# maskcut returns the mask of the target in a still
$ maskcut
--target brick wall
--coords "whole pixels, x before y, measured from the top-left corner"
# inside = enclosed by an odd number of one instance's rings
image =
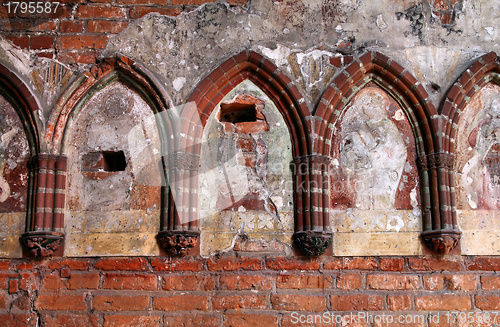
[[[3,5],[0,8],[0,35],[5,37],[18,47],[29,50],[40,57],[52,58],[68,64],[90,64],[94,63],[110,38],[119,33],[133,21],[151,12],[169,16],[177,16],[184,12],[192,11],[202,4],[214,2],[205,0],[69,0],[62,0],[55,11],[49,14],[22,14],[19,9],[14,15],[13,9]],[[228,0],[228,4],[234,7],[246,5],[246,0]]]
[[[175,326],[265,326],[322,325],[302,323],[321,314],[323,325],[336,326],[327,319],[343,316],[345,322],[355,318],[358,323],[341,326],[491,326],[477,322],[489,315],[492,320],[500,309],[500,278],[496,272],[500,269],[500,259],[496,257],[450,257],[442,260],[432,257],[340,257],[308,260],[277,256],[224,256],[207,258],[195,257],[180,259],[151,257],[90,259],[51,259],[40,262],[17,260],[0,260],[0,318],[3,326],[38,325],[92,326],[97,324],[107,326],[137,325],[148,326],[170,325]],[[464,316],[452,311],[475,312],[469,323],[459,323]],[[415,319],[416,323],[399,323],[397,319]],[[364,321],[362,314],[372,315],[372,321]],[[382,324],[383,316],[388,323],[394,318],[394,324]],[[457,320],[456,324],[447,321]]]

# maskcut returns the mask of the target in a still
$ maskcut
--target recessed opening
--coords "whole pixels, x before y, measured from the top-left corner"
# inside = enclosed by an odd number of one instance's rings
[[[247,122],[256,122],[257,116],[256,108],[255,104],[229,103],[231,104],[221,104],[220,122],[229,122],[234,124],[238,123]]]
[[[127,165],[125,156],[124,152],[120,150],[121,151],[111,151],[93,152],[87,153],[82,156],[82,171],[87,172],[99,171],[110,172],[115,172],[124,171]]]
[[[106,151],[101,154],[103,154],[104,164],[104,170],[112,172],[123,171],[126,169],[126,159],[123,151],[118,151],[114,152],[110,151]]]

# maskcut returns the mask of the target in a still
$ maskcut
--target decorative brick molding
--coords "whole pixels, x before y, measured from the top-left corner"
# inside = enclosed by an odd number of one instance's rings
[[[202,140],[203,130],[210,115],[223,98],[227,94],[241,82],[248,79],[254,83],[273,100],[276,106],[286,122],[292,143],[292,152],[294,157],[308,155],[310,147],[310,138],[306,117],[310,116],[310,112],[305,101],[297,87],[287,75],[276,67],[273,63],[263,56],[253,51],[243,51],[225,61],[200,82],[189,98],[188,102],[193,102],[196,107],[196,112],[183,111],[182,119],[189,122],[181,127],[181,134],[190,136],[180,140],[180,149],[193,148],[199,155],[200,146],[193,144],[193,140]],[[311,206],[310,199],[302,200],[301,196],[305,196],[306,192],[294,192],[296,209],[295,216],[295,226],[303,226],[303,212],[308,218]],[[324,226],[324,217],[315,212],[314,219],[319,219],[315,226]],[[189,203],[197,203],[198,191],[190,194]],[[186,228],[197,229],[197,221],[190,221]],[[192,185],[198,185],[195,177]],[[197,117],[186,116],[187,112]],[[303,202],[307,209],[301,208]],[[193,188],[185,184],[184,188]],[[187,200],[181,200],[184,204]]]
[[[304,255],[309,256],[318,256],[324,254],[327,249],[332,245],[332,233],[330,232],[303,231],[301,232],[296,232],[293,236],[294,241],[295,245]]]
[[[471,64],[462,74],[448,91],[446,98],[440,107],[440,112],[444,119],[445,124],[442,130],[446,133],[442,136],[443,150],[450,153],[454,153],[458,122],[467,105],[474,96],[481,89],[488,83],[493,82],[500,84],[500,59],[494,51],[484,55]]]
[[[33,193],[31,197],[28,211],[26,233],[20,238],[26,254],[31,257],[44,257],[53,255],[64,239],[64,219],[67,160],[65,156],[45,154],[39,154],[31,158],[30,169],[30,175],[33,179]],[[62,256],[62,250],[58,253]]]
[[[21,236],[20,240],[25,252],[25,255],[30,258],[40,259],[53,256],[57,251],[61,257],[64,240],[64,233],[60,232],[40,231],[31,231],[25,233]]]
[[[314,122],[320,126],[314,126],[318,136],[313,142],[314,147],[312,152],[330,156],[334,124],[339,120],[345,107],[358,91],[370,83],[374,83],[391,95],[398,103],[405,113],[414,131],[420,178],[419,182],[421,189],[421,202],[424,232],[430,231],[453,230],[452,235],[460,235],[456,221],[456,213],[454,207],[454,195],[450,191],[453,179],[453,156],[441,148],[439,134],[440,118],[437,111],[424,88],[411,73],[393,60],[378,52],[369,52],[356,59],[338,74],[330,85],[325,91],[315,111],[315,116],[320,117]],[[444,250],[446,246],[435,246],[431,244],[433,250]],[[454,247],[457,242],[451,242]]]
[[[422,237],[428,247],[436,253],[444,255],[449,254],[458,244],[460,240],[461,235],[461,231],[457,230],[430,230],[422,232]]]
[[[161,247],[166,250],[167,253],[172,256],[185,256],[191,254],[192,249],[199,246],[200,232],[196,231],[180,231],[170,230],[168,231],[162,231],[158,233],[157,238]]]

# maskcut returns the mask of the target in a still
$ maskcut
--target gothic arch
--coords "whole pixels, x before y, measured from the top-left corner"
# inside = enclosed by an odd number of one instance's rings
[[[142,98],[152,110],[155,115],[155,124],[157,125],[162,154],[169,152],[174,143],[173,139],[177,134],[177,127],[170,117],[170,110],[173,106],[170,98],[163,89],[152,73],[139,64],[128,58],[121,56],[107,58],[95,65],[88,71],[78,77],[66,90],[57,103],[49,120],[46,132],[44,136],[51,153],[58,157],[65,158],[68,152],[69,135],[73,127],[74,120],[84,106],[96,93],[117,82],[123,85]],[[161,192],[161,203],[160,208],[162,217],[167,215],[166,211],[168,207],[168,190],[162,185]],[[64,221],[60,218],[59,226],[64,227]],[[60,209],[64,211],[64,200]],[[160,231],[164,226],[159,226]]]
[[[439,118],[438,113],[429,98],[428,94],[411,73],[393,60],[378,52],[369,52],[359,57],[336,76],[330,85],[325,91],[315,111],[315,116],[319,117],[319,131],[320,139],[316,140],[312,152],[328,156],[330,152],[330,146],[333,135],[333,127],[342,114],[345,107],[357,92],[371,82],[383,89],[396,100],[405,113],[409,121],[415,137],[420,179],[424,231],[422,235],[432,249],[436,251],[446,252],[452,250],[446,245],[448,238],[452,238],[451,248],[455,247],[459,233],[456,221],[456,213],[451,210],[452,198],[449,183],[452,167],[449,156],[443,154],[439,138]]]
[[[493,82],[500,85],[500,61],[495,52],[491,52],[484,55],[478,59],[466,69],[449,90],[443,103],[440,108],[440,113],[445,117],[445,123],[443,141],[443,151],[453,154],[455,153],[455,145],[457,129],[457,124],[468,103],[486,84]]]
[[[39,184],[40,184],[35,173],[37,165],[37,158],[39,157],[40,145],[34,114],[39,108],[36,98],[19,77],[10,69],[6,66],[0,63],[0,93],[13,107],[22,123],[25,135],[26,135],[30,152],[30,159],[28,163],[28,183],[27,188],[25,233],[21,235],[21,240],[28,255],[33,251],[32,243],[30,243],[32,237],[37,235],[43,226],[37,223],[36,217],[42,217],[44,211],[40,212],[37,203],[40,202],[40,196],[36,196],[36,190]]]
[[[0,62],[0,94],[10,102],[18,114],[23,123],[25,131],[28,137],[31,152],[32,156],[39,152],[40,147],[39,143],[37,127],[34,118],[33,112],[39,110],[39,106],[36,98],[21,79],[11,70]]]
[[[194,103],[194,110],[184,110],[182,115],[181,138],[178,149],[190,149],[183,155],[186,161],[189,156],[189,167],[197,167],[201,146],[195,142],[201,140],[206,122],[212,112],[225,95],[243,81],[247,79],[251,81],[269,96],[276,106],[286,122],[292,142],[292,151],[294,162],[307,160],[310,153],[309,125],[307,118],[311,114],[304,98],[288,76],[281,71],[269,60],[263,56],[253,51],[245,50],[222,63],[200,82],[189,98],[188,103]],[[180,188],[190,190],[190,196],[186,195],[179,203],[182,207],[175,210],[170,208],[171,213],[175,212],[176,216],[171,218],[170,224],[174,229],[189,230],[197,230],[197,220],[198,214],[195,210],[198,202],[197,193],[198,181],[195,169],[191,169],[188,173],[192,178],[180,182]],[[302,231],[304,215],[308,215],[312,204],[309,198],[304,199],[302,193],[297,192],[298,179],[294,180],[294,202],[296,231]],[[187,216],[182,219],[178,217],[177,212],[188,212]]]
[[[90,71],[84,73],[68,87],[57,103],[49,120],[45,135],[46,141],[50,144],[51,152],[57,154],[63,154],[65,150],[64,147],[65,138],[68,130],[68,122],[71,115],[76,115],[81,108],[95,93],[116,81],[123,83],[139,94],[151,107],[155,114],[165,111],[173,106],[169,96],[159,87],[160,83],[154,78],[152,74],[139,64],[130,59],[123,56],[118,57],[107,58],[98,64],[92,67]],[[169,120],[165,119],[158,123],[163,125],[161,125],[159,129],[163,137],[175,135],[175,126],[171,125]]]

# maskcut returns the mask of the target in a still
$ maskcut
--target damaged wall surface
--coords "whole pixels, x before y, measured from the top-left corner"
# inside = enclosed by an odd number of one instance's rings
[[[406,312],[423,318],[407,326],[445,326],[434,318],[457,310],[449,326],[468,326],[459,320],[459,312],[476,312],[474,323],[499,309],[500,231],[500,42],[498,1],[446,0],[361,1],[357,0],[231,0],[221,1],[187,0],[64,0],[59,3],[46,1],[42,13],[6,1],[0,8],[0,321],[12,326],[169,325],[233,326],[318,324],[296,320],[292,312],[347,315],[353,310],[396,317]],[[359,326],[380,326],[375,322],[363,321]]]

